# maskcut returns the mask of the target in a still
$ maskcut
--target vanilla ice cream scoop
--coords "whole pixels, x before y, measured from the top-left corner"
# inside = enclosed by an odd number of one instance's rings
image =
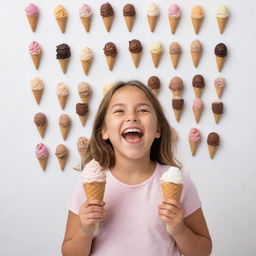
[[[177,184],[183,184],[184,180],[183,172],[178,168],[173,166],[172,166],[165,172],[164,172],[160,179],[161,183],[165,183],[165,182]]]
[[[83,179],[83,183],[95,183],[93,182],[100,183],[105,183],[106,181],[106,171],[100,166],[98,162],[93,159],[94,160],[90,161],[87,165],[86,164],[83,171],[81,175],[81,176]]]

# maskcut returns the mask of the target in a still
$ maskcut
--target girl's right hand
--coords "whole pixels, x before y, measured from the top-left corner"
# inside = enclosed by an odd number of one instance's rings
[[[92,235],[96,229],[97,225],[98,222],[102,221],[104,214],[105,211],[103,207],[106,204],[102,201],[96,200],[86,200],[81,206],[79,216],[80,216],[81,228],[86,235]]]

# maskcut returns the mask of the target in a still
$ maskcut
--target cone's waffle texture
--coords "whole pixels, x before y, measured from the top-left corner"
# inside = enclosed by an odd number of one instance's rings
[[[217,150],[217,148],[218,147],[214,146],[208,144],[208,148],[209,154],[211,159],[213,159]]]
[[[37,54],[35,55],[31,55],[32,60],[34,65],[36,69],[38,69],[40,64],[41,54]]]
[[[115,57],[111,56],[106,56],[106,60],[108,65],[109,70],[112,71],[114,64],[115,64],[116,56]]]
[[[175,109],[174,110],[175,117],[177,122],[179,122],[181,117],[182,111],[183,110],[179,110]]]
[[[91,21],[91,17],[80,17],[82,23],[87,33],[88,32],[90,31]]]
[[[216,60],[219,73],[220,72],[221,72],[225,61],[225,57],[222,57],[216,56]]]
[[[81,122],[82,126],[85,126],[86,121],[88,116],[88,114],[85,115],[81,116],[83,115],[79,115],[79,118]]]
[[[199,30],[200,30],[201,24],[203,20],[203,18],[192,18],[192,21],[195,33],[198,34]]]
[[[215,86],[216,91],[218,98],[221,98],[222,96],[223,91],[224,87],[219,87]]]
[[[38,131],[42,139],[43,138],[44,138],[45,133],[47,125],[46,124],[42,126],[37,126]]]
[[[60,18],[56,19],[59,27],[62,33],[64,33],[66,28],[67,21],[67,17],[62,17],[64,18]]]
[[[66,127],[60,126],[60,128],[63,140],[67,140],[66,139],[69,133],[71,127],[69,126],[70,127]]]
[[[194,67],[198,67],[199,62],[201,57],[201,52],[196,51],[195,53],[195,51],[191,51],[191,54]]]
[[[191,152],[192,156],[196,156],[194,155],[196,154],[199,143],[200,142],[195,142],[189,141],[190,147]]]
[[[63,157],[61,158],[57,157],[59,164],[59,165],[62,171],[63,170],[65,169],[65,167],[67,161],[67,157]]]
[[[179,23],[180,19],[181,18],[173,17],[169,17],[169,21],[172,34],[174,34],[176,31],[176,29]]]
[[[65,73],[66,73],[69,62],[69,58],[66,58],[62,59],[58,59],[62,70],[64,74]]]
[[[69,95],[63,95],[65,96],[58,95],[59,102],[62,110],[65,108],[66,103],[68,96]]]
[[[175,70],[177,67],[179,62],[180,56],[180,54],[170,54],[171,61],[174,68]]]
[[[113,22],[114,16],[110,16],[108,17],[103,17],[102,16],[105,27],[105,28],[108,33],[111,29],[111,27]]]
[[[193,111],[196,123],[199,123],[201,117],[202,109],[193,109]]]
[[[135,19],[135,16],[125,16],[125,20],[127,27],[128,31],[131,32]]]
[[[43,92],[43,90],[32,90],[34,97],[38,105],[39,104],[40,104],[41,99]]]
[[[38,17],[40,16],[36,15],[38,16],[33,16],[27,15],[28,21],[30,25],[32,31],[35,32],[36,30],[37,25],[38,21]]]
[[[193,87],[194,89],[194,91],[196,98],[201,98],[202,92],[203,92],[203,88]]]
[[[48,160],[48,157],[47,157],[40,159],[38,157],[38,160],[42,170],[44,171],[46,169]]]
[[[183,186],[182,184],[178,184],[167,182],[163,182],[162,184],[161,182],[161,187],[162,191],[163,199],[171,199],[179,201],[181,196]]]
[[[83,69],[85,75],[88,75],[90,68],[92,60],[93,59],[88,59],[90,60],[82,61],[81,62]]]
[[[135,67],[137,68],[139,65],[140,60],[141,56],[141,52],[139,53],[131,53],[132,59]]]
[[[103,201],[105,188],[106,183],[104,182],[102,183],[95,182],[91,183],[84,183],[83,185],[87,200],[90,200],[94,199],[98,200]]]
[[[151,53],[152,58],[153,62],[155,68],[157,68],[159,64],[161,58],[161,54],[159,54]]]
[[[159,16],[151,16],[147,15],[149,25],[151,33],[152,32],[154,32],[158,17]]]
[[[223,33],[227,22],[228,18],[221,18],[217,17],[217,20],[219,31],[221,34]]]

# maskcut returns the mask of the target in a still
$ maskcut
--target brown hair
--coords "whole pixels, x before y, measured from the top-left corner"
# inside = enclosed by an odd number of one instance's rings
[[[156,97],[152,93],[145,85],[138,81],[131,81],[127,82],[121,82],[113,86],[105,95],[101,102],[95,118],[92,133],[87,151],[85,158],[82,162],[82,167],[94,158],[104,168],[109,168],[115,166],[115,157],[114,150],[110,141],[111,140],[104,140],[102,137],[102,129],[104,126],[105,117],[111,100],[114,93],[119,89],[125,86],[134,86],[144,91],[147,96],[152,104],[155,110],[160,131],[161,136],[153,141],[151,148],[150,156],[150,160],[159,162],[161,164],[175,166],[181,168],[180,162],[176,159],[175,154],[176,150],[175,145],[173,130],[169,124],[165,116],[160,103]]]

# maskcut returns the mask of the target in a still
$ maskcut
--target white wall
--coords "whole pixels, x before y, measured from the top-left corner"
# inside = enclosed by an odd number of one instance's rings
[[[150,34],[145,16],[145,9],[150,1],[140,1],[130,0],[137,8],[138,17],[131,35],[126,29],[122,15],[122,7],[129,1],[111,1],[117,14],[110,34],[105,32],[99,12],[99,7],[104,1],[87,1],[93,9],[94,15],[91,32],[86,35],[78,17],[78,11],[83,1],[46,1],[33,0],[41,9],[41,15],[36,33],[31,33],[23,10],[30,2],[25,0],[13,1],[0,1],[1,46],[0,69],[0,118],[1,122],[0,131],[1,152],[0,181],[0,256],[60,255],[60,248],[63,237],[67,212],[66,205],[78,175],[72,168],[80,160],[76,148],[76,140],[80,135],[90,136],[94,114],[101,97],[101,87],[109,81],[118,80],[139,79],[145,83],[150,75],[158,75],[163,83],[160,99],[172,124],[178,130],[179,140],[178,148],[184,166],[190,173],[198,188],[203,204],[204,211],[213,240],[214,249],[212,256],[254,256],[256,249],[256,225],[255,221],[256,207],[255,157],[256,123],[254,111],[256,107],[255,95],[255,46],[256,40],[255,1],[222,0],[210,1],[188,1],[184,0],[176,1],[182,8],[183,14],[181,22],[175,35],[170,34],[168,21],[166,17],[167,7],[175,1],[165,1],[155,0],[161,9],[162,14],[155,32]],[[225,105],[225,113],[219,125],[214,124],[210,106],[211,102],[217,99],[213,86],[213,80],[218,75],[213,52],[215,45],[223,41],[228,47],[229,55],[222,74],[229,82],[222,99]],[[72,116],[73,125],[70,135],[65,143],[71,152],[69,161],[64,172],[60,171],[54,152],[56,145],[63,142],[57,123],[58,117],[63,112]],[[177,74],[184,79],[186,89],[184,95],[186,107],[180,123],[176,123],[171,107],[171,94],[168,89],[168,81]],[[91,115],[84,129],[75,113],[75,103],[79,102],[77,86],[82,80],[90,83],[94,91],[91,106]],[[200,123],[196,126],[190,106],[194,97],[191,82],[192,78],[196,73],[203,74],[206,80],[206,86],[203,97],[206,107]],[[64,42],[71,46],[72,56],[67,74],[63,75],[55,58],[55,46]],[[127,47],[128,41],[135,38],[140,39],[144,47],[144,52],[140,66],[137,70],[133,67]],[[80,50],[86,45],[91,46],[96,55],[89,77],[83,75],[79,60]],[[223,36],[218,33],[215,17],[216,6],[224,3],[230,8],[231,17]],[[108,71],[102,49],[107,41],[114,41],[120,51],[113,73]],[[195,37],[190,20],[190,10],[196,4],[200,4],[205,8],[206,16],[199,35]],[[70,13],[66,33],[61,34],[53,16],[53,9],[58,3],[62,3]],[[50,157],[47,170],[42,172],[34,155],[35,144],[42,141],[50,148]],[[189,129],[195,126],[202,131],[203,141],[195,158],[191,156],[187,139]],[[179,67],[176,71],[171,68],[167,52],[169,44],[177,40],[182,45],[183,53]],[[40,69],[35,71],[27,50],[28,44],[33,40],[38,41],[44,50]],[[29,81],[35,76],[41,77],[45,83],[46,88],[41,104],[37,106],[30,90]],[[191,41],[198,38],[204,45],[204,53],[198,70],[192,66],[189,50]],[[215,159],[211,161],[208,155],[206,141],[207,134],[213,130],[221,135],[221,145]],[[61,111],[55,94],[56,84],[62,81],[69,85],[71,93],[66,109]],[[50,122],[45,139],[41,140],[33,123],[34,114],[40,111],[45,112]],[[154,40],[161,40],[165,48],[165,53],[158,69],[153,68],[149,48]]]

